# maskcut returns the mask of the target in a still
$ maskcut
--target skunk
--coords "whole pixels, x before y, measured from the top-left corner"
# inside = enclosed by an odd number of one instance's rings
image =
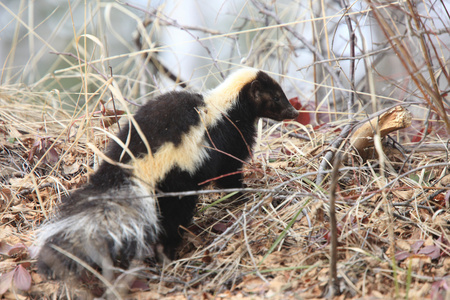
[[[204,94],[183,91],[169,92],[149,101],[137,111],[133,120],[118,133],[118,141],[111,141],[106,155],[110,159],[104,161],[90,178],[88,185],[74,192],[64,199],[56,215],[40,228],[38,235],[39,252],[38,257],[38,271],[50,278],[66,279],[85,271],[86,265],[101,271],[105,279],[112,281],[117,268],[128,269],[133,259],[139,261],[157,255],[154,247],[161,245],[166,256],[171,259],[175,258],[176,250],[181,240],[180,227],[190,225],[195,209],[197,196],[173,197],[156,197],[157,192],[177,192],[198,190],[201,182],[220,177],[215,181],[218,186],[224,188],[242,188],[242,175],[237,172],[250,155],[249,151],[255,140],[256,120],[261,117],[270,118],[278,121],[296,118],[298,113],[290,104],[279,84],[265,72],[245,67],[230,75],[222,84]]]

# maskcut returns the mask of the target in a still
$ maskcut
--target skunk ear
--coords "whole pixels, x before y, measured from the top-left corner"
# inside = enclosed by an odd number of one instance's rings
[[[255,100],[259,100],[260,96],[261,87],[261,83],[257,80],[253,80],[251,84],[251,94]]]

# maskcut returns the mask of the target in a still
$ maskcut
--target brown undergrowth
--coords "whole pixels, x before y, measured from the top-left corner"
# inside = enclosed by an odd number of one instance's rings
[[[246,187],[242,192],[246,201],[232,202],[228,200],[237,190],[219,190],[205,183],[193,224],[185,229],[178,260],[164,266],[150,262],[138,265],[130,299],[319,299],[328,297],[332,258],[331,247],[330,188],[335,186],[337,253],[337,299],[448,299],[450,282],[450,187],[448,146],[449,39],[449,10],[445,1],[290,1],[245,1],[244,8],[225,13],[225,1],[216,14],[228,18],[203,26],[184,23],[171,15],[178,7],[172,9],[143,7],[124,1],[61,1],[37,22],[39,7],[32,0],[0,1],[5,22],[0,33],[0,41],[11,40],[1,71],[0,85],[0,294],[3,299],[72,299],[78,294],[62,284],[41,278],[36,272],[34,238],[35,229],[52,215],[64,195],[86,183],[102,158],[102,152],[118,128],[145,100],[162,91],[185,87],[204,91],[218,83],[230,70],[247,65],[267,70],[278,79],[288,95],[297,98],[296,108],[302,110],[301,120],[281,124],[263,120],[258,123],[258,135],[252,159],[243,169]],[[412,113],[411,126],[391,133],[382,140],[374,126],[384,113],[400,106]],[[163,44],[161,38],[169,30],[185,32],[188,40]],[[352,149],[352,135],[357,131],[355,123],[363,133],[363,149]],[[182,61],[195,58],[196,70],[184,70]],[[332,167],[337,165],[336,158],[342,158],[336,182],[332,182]],[[178,65],[167,65],[167,53],[173,54]],[[192,43],[201,49],[190,53]]]
[[[325,296],[328,280],[330,231],[328,204],[328,178],[321,188],[313,184],[322,152],[339,131],[339,127],[331,125],[325,129],[302,126],[295,122],[271,125],[261,121],[257,145],[252,159],[245,168],[246,200],[236,204],[225,199],[232,191],[218,193],[209,187],[201,197],[194,223],[185,229],[185,238],[177,260],[166,266],[152,264],[140,266],[131,299],[171,298],[187,298],[201,299],[224,298],[320,298]],[[411,152],[407,144],[411,137],[406,134],[400,140],[407,148],[389,142],[385,143],[383,156],[362,161],[348,149],[348,159],[341,165],[337,191],[338,275],[341,298],[382,297],[416,297],[444,295],[450,263],[448,234],[449,230],[447,156],[443,151]],[[50,215],[65,193],[84,184],[99,160],[92,148],[104,149],[108,132],[115,132],[117,125],[105,126],[101,109],[93,108],[90,114],[74,118],[54,107],[50,108],[39,94],[17,87],[2,90],[0,98],[3,108],[0,115],[1,211],[1,272],[13,276],[11,287],[3,296],[7,299],[63,297],[67,292],[60,284],[44,280],[36,273],[33,248],[34,230]],[[25,284],[28,275],[32,284],[28,292],[17,289]],[[297,138],[299,134],[309,136],[310,140]]]

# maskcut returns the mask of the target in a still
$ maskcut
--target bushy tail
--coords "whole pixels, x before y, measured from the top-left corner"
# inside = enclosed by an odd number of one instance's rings
[[[151,246],[156,243],[159,231],[157,210],[154,197],[148,195],[147,190],[138,184],[131,184],[120,187],[101,192],[91,186],[85,188],[72,194],[64,203],[55,217],[39,229],[38,236],[38,245],[40,249],[38,257],[38,272],[54,279],[66,279],[86,274],[86,270],[90,267],[98,270],[100,267],[103,275],[110,282],[113,278],[113,271],[116,267],[127,269],[133,259],[141,259],[153,255]]]

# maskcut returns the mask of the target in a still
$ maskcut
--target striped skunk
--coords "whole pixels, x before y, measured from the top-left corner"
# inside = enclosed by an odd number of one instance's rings
[[[147,257],[156,257],[155,246],[162,246],[163,252],[169,259],[174,259],[176,250],[181,240],[180,227],[190,225],[195,209],[197,196],[155,198],[155,192],[176,192],[198,190],[201,182],[227,174],[232,174],[218,178],[215,183],[221,188],[236,188],[242,186],[242,175],[236,172],[250,155],[249,151],[255,140],[255,123],[258,118],[265,117],[280,121],[297,117],[298,112],[292,107],[278,83],[264,72],[250,68],[243,68],[232,74],[221,84],[214,89],[204,94],[181,91],[164,94],[150,101],[139,109],[134,117],[135,122],[131,122],[119,132],[118,137],[122,143],[112,140],[106,154],[111,160],[105,160],[91,177],[88,185],[74,192],[64,199],[55,217],[42,226],[38,233],[38,271],[50,278],[65,279],[80,276],[87,266],[101,271],[104,277],[112,283],[116,268],[128,269],[133,259],[139,261]]]

